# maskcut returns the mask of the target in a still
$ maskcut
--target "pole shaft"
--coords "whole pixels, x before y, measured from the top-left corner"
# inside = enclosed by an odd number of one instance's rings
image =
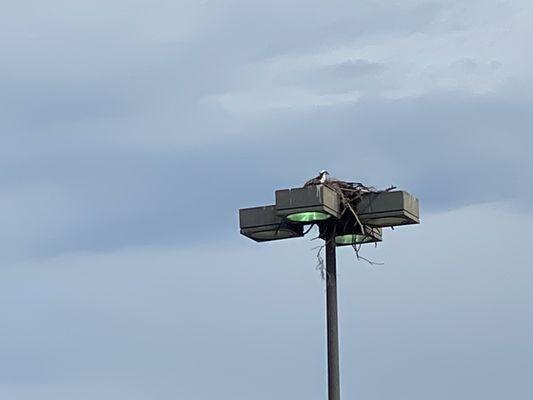
[[[340,400],[339,356],[338,325],[337,296],[336,254],[335,237],[329,235],[325,238],[326,260],[326,299],[327,339],[328,361],[328,400]]]

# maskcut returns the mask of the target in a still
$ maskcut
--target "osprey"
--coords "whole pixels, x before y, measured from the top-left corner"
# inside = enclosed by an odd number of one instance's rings
[[[326,170],[322,170],[317,177],[314,178],[308,181],[304,184],[304,187],[316,185],[323,184],[328,180],[328,176],[329,174]]]

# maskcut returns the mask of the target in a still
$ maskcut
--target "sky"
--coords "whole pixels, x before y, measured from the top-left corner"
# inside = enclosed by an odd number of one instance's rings
[[[533,3],[525,0],[285,1],[214,1],[123,0],[82,2],[24,0],[0,4],[0,398],[21,400],[268,399],[326,399],[324,284],[316,267],[316,242],[310,238],[257,245],[238,234],[238,208],[274,203],[274,190],[298,186],[324,168],[336,177],[382,187],[395,185],[418,196],[421,206],[421,224],[385,231],[383,244],[365,247],[362,255],[385,264],[376,267],[357,260],[350,249],[338,249],[341,386],[343,399],[532,399],[533,299],[530,243],[533,193],[533,53],[531,49]]]

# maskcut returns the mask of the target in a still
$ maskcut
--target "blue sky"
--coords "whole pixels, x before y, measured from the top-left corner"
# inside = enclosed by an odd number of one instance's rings
[[[387,399],[530,399],[533,394],[529,371],[533,369],[530,227],[532,223],[533,59],[530,42],[533,7],[528,1],[270,1],[97,1],[81,3],[54,0],[4,3],[0,15],[0,304],[0,397],[8,399],[254,399],[325,398],[324,286],[315,268],[315,243],[305,239],[258,245],[238,235],[237,208],[272,203],[274,189],[297,186],[325,167],[335,176],[382,187],[394,184],[420,197],[423,224],[385,232],[383,244],[363,250],[366,256],[386,263],[378,268],[357,261],[348,249],[339,250],[342,394],[344,398]]]

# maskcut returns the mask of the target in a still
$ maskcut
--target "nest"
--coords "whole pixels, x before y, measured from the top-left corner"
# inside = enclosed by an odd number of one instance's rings
[[[340,197],[343,207],[341,213],[341,217],[347,213],[351,214],[348,222],[360,226],[361,232],[365,232],[365,226],[361,221],[354,208],[354,204],[364,195],[368,193],[376,193],[387,192],[396,189],[394,185],[384,190],[380,190],[372,186],[367,186],[359,182],[353,182],[345,181],[333,178],[329,178],[326,171],[322,171],[318,177],[308,180],[304,185],[304,187],[319,185],[323,185],[336,192]],[[318,247],[317,258],[317,269],[321,272],[322,278],[325,278],[325,273],[324,260],[322,254],[324,245]],[[360,255],[360,250],[361,244],[358,245],[354,244],[352,246],[355,252],[357,259],[365,261],[372,265],[382,265],[382,263],[372,261]],[[334,240],[334,233],[329,240]]]
[[[393,186],[383,190],[379,190],[372,186],[367,186],[359,182],[350,182],[328,177],[327,172],[323,171],[320,176],[307,181],[304,185],[304,187],[319,185],[321,184],[336,192],[339,196],[344,207],[341,214],[342,217],[347,212],[351,213],[357,223],[363,231],[365,227],[361,222],[353,206],[364,194],[371,193],[375,193],[388,192],[397,188]]]

